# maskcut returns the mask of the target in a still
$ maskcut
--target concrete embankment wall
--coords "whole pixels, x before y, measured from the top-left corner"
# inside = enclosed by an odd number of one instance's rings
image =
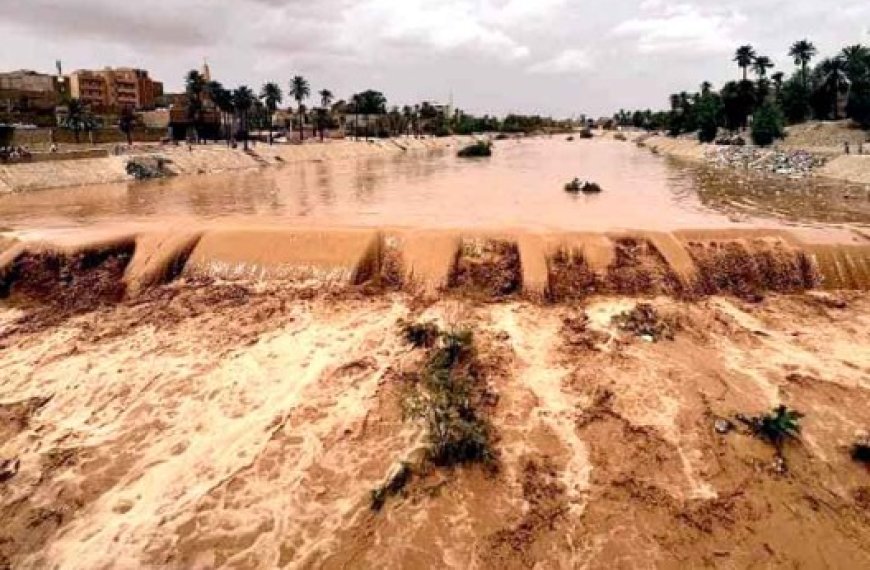
[[[276,227],[239,227],[83,237],[80,241],[0,243],[0,297],[23,295],[40,301],[78,306],[85,300],[118,300],[180,276],[288,280],[321,289],[334,286],[363,286],[372,291],[399,290],[489,298],[502,298],[516,295],[553,302],[582,300],[592,295],[668,295],[689,299],[722,294],[756,300],[768,292],[794,293],[818,288],[857,290],[870,290],[870,243],[833,244],[805,242],[793,233],[780,230],[683,230],[671,233],[639,231],[537,234],[493,232],[463,233],[437,230],[303,229]]]
[[[222,145],[195,146],[190,151],[186,146],[162,148],[156,151],[142,153],[138,156],[162,157],[167,160],[166,168],[173,175],[191,175],[257,168],[265,166],[314,161],[339,160],[372,157],[407,152],[454,148],[470,141],[472,137],[450,137],[441,139],[380,139],[369,142],[335,141],[297,145],[273,145],[259,144],[245,151],[240,148],[232,149]],[[134,155],[75,160],[61,160],[28,162],[0,165],[0,192],[37,190],[63,187],[126,182],[131,180],[125,171],[126,162]]]

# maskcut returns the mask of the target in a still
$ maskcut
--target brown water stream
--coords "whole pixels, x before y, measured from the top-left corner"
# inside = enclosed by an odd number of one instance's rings
[[[179,224],[218,220],[315,226],[382,226],[448,228],[509,228],[535,231],[560,230],[662,229],[763,225],[773,227],[808,222],[870,224],[870,205],[865,188],[858,191],[834,184],[815,191],[818,182],[747,180],[664,159],[625,143],[598,140],[570,142],[560,138],[497,142],[492,159],[457,160],[453,150],[359,159],[301,163],[253,171],[239,171],[142,183],[114,184],[24,193],[0,197],[0,226],[21,231],[40,231],[81,227]],[[565,183],[575,177],[597,181],[605,190],[599,195],[572,195],[562,191]]]

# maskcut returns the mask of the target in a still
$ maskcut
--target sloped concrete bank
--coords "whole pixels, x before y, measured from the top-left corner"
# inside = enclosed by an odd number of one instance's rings
[[[38,190],[54,188],[128,182],[132,180],[126,168],[128,162],[137,158],[164,159],[166,175],[175,176],[206,174],[312,161],[343,160],[407,152],[436,150],[455,147],[467,141],[468,137],[449,137],[441,139],[399,139],[366,141],[333,141],[300,145],[271,145],[259,144],[245,152],[242,148],[233,149],[220,145],[185,147],[165,147],[156,152],[133,153],[129,155],[77,160],[42,162],[29,162],[0,165],[0,193]]]

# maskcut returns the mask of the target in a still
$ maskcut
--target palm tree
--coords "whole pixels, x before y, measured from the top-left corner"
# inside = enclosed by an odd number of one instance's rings
[[[784,80],[784,72],[776,72],[771,75],[771,80],[774,86],[775,94],[778,100],[780,97]]]
[[[85,127],[87,111],[81,102],[79,98],[72,98],[67,103],[67,113],[62,122],[62,126],[73,131],[76,144],[80,142],[80,132]]]
[[[870,49],[860,44],[855,44],[842,49],[840,56],[845,62],[848,75],[850,80],[854,83],[866,79],[870,79]]]
[[[260,97],[263,101],[267,115],[267,122],[269,130],[269,144],[273,145],[273,122],[272,118],[283,98],[283,94],[279,86],[273,82],[268,82],[262,86]]]
[[[232,95],[233,106],[236,112],[239,124],[239,131],[243,138],[244,150],[248,151],[248,114],[255,101],[255,97],[253,92],[249,87],[242,85],[235,90]]]
[[[196,70],[190,70],[185,77],[185,90],[187,98],[187,119],[192,125],[195,140],[199,143],[199,126],[201,122],[202,115],[203,101],[202,96],[206,86],[205,78]]]
[[[310,86],[307,80],[303,77],[298,75],[293,77],[291,81],[289,94],[296,100],[299,113],[300,142],[304,140],[304,132],[303,115],[304,111],[301,103],[310,96]]]
[[[318,113],[318,124],[320,132],[320,140],[323,141],[326,122],[330,114],[330,107],[334,99],[333,93],[327,89],[323,89],[318,92],[320,98],[321,108]]]
[[[752,65],[753,72],[761,79],[766,78],[767,70],[770,68],[774,67],[774,65],[770,58],[766,56],[757,56],[753,62]]]
[[[706,96],[710,94],[712,91],[712,83],[708,81],[703,81],[700,87],[700,91],[702,96]]]
[[[232,93],[228,90],[218,81],[211,81],[206,84],[205,92],[220,112],[221,114],[221,123],[223,127],[225,140],[229,147],[230,144],[232,125],[232,116],[234,112],[234,107]]]
[[[136,116],[132,107],[126,104],[121,110],[119,118],[119,129],[125,134],[128,146],[132,146],[133,142],[133,133],[136,121]]]
[[[681,99],[679,94],[670,94],[669,99],[670,106],[672,111],[676,111],[679,108]]]
[[[816,47],[806,39],[794,42],[789,51],[789,56],[793,58],[795,65],[800,66],[805,90],[808,85],[807,67],[809,63],[817,53]]]
[[[756,55],[753,47],[749,45],[740,46],[736,51],[733,61],[735,61],[742,70],[743,76],[743,81],[747,80],[747,75],[748,69],[755,59]]]
[[[851,82],[848,76],[845,58],[839,57],[829,58],[824,60],[819,64],[818,71],[822,82],[822,86],[831,94],[833,102],[834,120],[838,120],[838,107],[839,95],[848,89]]]

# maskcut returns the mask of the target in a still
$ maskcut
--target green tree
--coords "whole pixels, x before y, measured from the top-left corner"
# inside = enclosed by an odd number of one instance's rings
[[[847,91],[850,82],[846,67],[846,61],[840,56],[832,58],[827,58],[820,63],[816,71],[819,79],[818,91],[820,100],[824,100],[825,95],[833,112],[834,120],[838,119],[839,111],[838,106],[839,96]]]
[[[218,81],[209,81],[206,86],[205,91],[210,99],[221,114],[221,123],[224,133],[224,137],[228,146],[230,143],[233,119],[235,108],[233,102],[233,94],[228,90]]]
[[[75,142],[79,144],[81,131],[86,129],[89,121],[89,112],[78,98],[72,98],[66,104],[67,110],[61,124],[62,127],[72,131],[74,135]]]
[[[275,82],[268,82],[263,85],[260,95],[260,98],[263,102],[267,116],[266,122],[269,130],[269,144],[273,145],[273,115],[277,110],[278,106],[283,100],[283,94],[280,87]]]
[[[323,89],[318,92],[320,99],[321,108],[318,111],[318,126],[320,134],[321,143],[324,139],[324,133],[327,123],[332,121],[331,106],[334,99],[333,93],[327,89]]]
[[[781,110],[774,104],[770,103],[763,103],[753,116],[753,122],[751,132],[752,139],[755,144],[759,146],[767,146],[772,144],[775,140],[784,137],[784,121]]]
[[[127,105],[125,105],[121,110],[119,121],[119,130],[126,135],[127,144],[132,146],[133,142],[133,132],[136,122],[136,116],[132,107]]]
[[[725,122],[726,127],[733,131],[746,126],[748,121],[748,117],[752,114],[756,106],[757,97],[756,93],[755,86],[750,80],[735,82],[729,82],[724,85],[721,92]]]
[[[248,151],[248,116],[250,111],[254,104],[256,98],[253,92],[249,87],[242,85],[235,90],[232,95],[232,100],[238,123],[238,135],[243,139],[244,149]]]
[[[369,137],[369,119],[371,115],[375,115],[379,116],[386,113],[387,100],[385,96],[380,92],[372,90],[367,90],[353,96],[356,108],[356,113],[363,115],[365,124],[365,137],[367,141]]]
[[[751,65],[753,71],[759,79],[764,79],[767,75],[767,70],[775,66],[774,65],[770,58],[766,56],[757,56],[754,60]]]
[[[190,70],[187,74],[185,78],[186,110],[187,119],[193,131],[193,138],[198,142],[200,141],[199,132],[202,120],[203,100],[203,95],[206,85],[205,77],[196,70]]]
[[[736,51],[733,59],[742,71],[743,80],[746,81],[749,67],[751,66],[756,57],[756,55],[753,47],[749,45],[745,45],[739,47]]]
[[[702,95],[695,107],[695,114],[697,118],[698,130],[698,137],[700,142],[705,143],[714,142],[719,128],[723,123],[724,109],[720,96],[709,91],[706,95]]]
[[[310,86],[307,80],[303,77],[298,75],[293,77],[291,81],[289,94],[296,100],[299,119],[300,142],[304,140],[304,116],[303,101],[307,99],[310,95]]]
[[[777,72],[771,75],[771,80],[774,87],[774,93],[777,100],[779,101],[781,94],[784,80],[785,76],[783,72]]]
[[[795,65],[799,66],[801,70],[801,75],[805,90],[809,91],[808,80],[809,82],[808,71],[808,65],[818,52],[816,48],[807,38],[794,43],[791,47],[788,55],[793,58]]]

